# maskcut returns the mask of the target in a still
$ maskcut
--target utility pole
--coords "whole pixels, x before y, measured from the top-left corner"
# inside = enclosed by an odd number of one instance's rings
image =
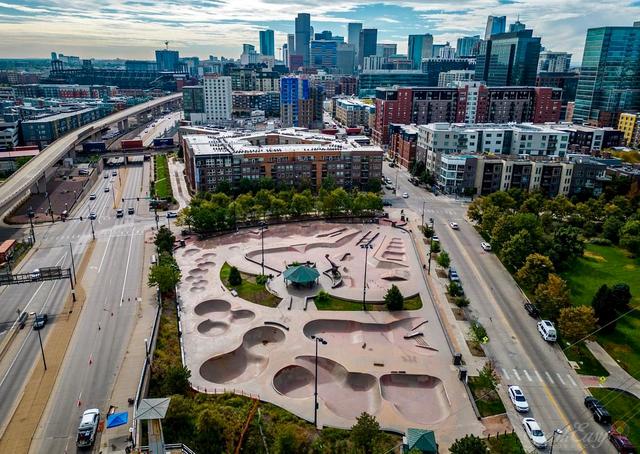
[[[76,283],[77,285],[77,281],[76,270],[74,260],[73,252],[71,243],[69,243],[71,260],[72,267],[73,273],[73,279]]]
[[[318,344],[319,342],[326,346],[327,341],[317,336],[312,335],[311,339],[315,341],[315,372],[314,377],[315,375],[314,394],[314,426],[317,427],[318,398]]]
[[[362,307],[363,311],[366,311],[366,299],[367,277],[367,272],[368,254],[368,250],[373,247],[371,243],[368,243],[361,245],[361,248],[365,249],[365,260],[364,267],[363,290],[363,294]]]
[[[35,234],[34,230],[33,219],[35,214],[31,206],[28,211],[28,215],[30,223],[30,229],[31,233],[32,245],[35,244]]]

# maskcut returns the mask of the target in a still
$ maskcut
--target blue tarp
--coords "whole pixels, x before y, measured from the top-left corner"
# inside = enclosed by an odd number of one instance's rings
[[[128,412],[121,412],[119,413],[114,413],[107,416],[106,428],[110,428],[117,427],[128,423]]]

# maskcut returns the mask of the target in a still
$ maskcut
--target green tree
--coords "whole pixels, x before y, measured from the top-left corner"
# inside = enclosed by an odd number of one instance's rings
[[[536,251],[536,247],[534,239],[531,232],[527,230],[521,230],[506,241],[499,249],[500,256],[504,265],[511,270],[516,270],[523,266],[527,257]],[[494,243],[492,241],[492,248]]]
[[[558,319],[558,327],[563,338],[571,342],[576,342],[585,338],[595,331],[596,320],[593,308],[585,306],[579,306],[577,307],[569,307],[561,309]]]
[[[376,193],[380,192],[382,188],[381,180],[376,178],[371,178],[373,179],[369,179],[365,187],[366,191]]]
[[[275,440],[274,447],[274,454],[296,454],[305,451],[302,446],[303,442],[300,438],[300,432],[297,427],[292,424],[288,424],[283,427],[279,427]]]
[[[450,263],[450,259],[449,254],[445,251],[443,251],[439,253],[437,260],[438,265],[439,265],[443,268],[447,269],[449,267]]]
[[[194,402],[191,398],[180,395],[174,395],[171,398],[167,412],[163,422],[163,427],[165,434],[167,440],[192,440],[196,427]]]
[[[487,390],[495,390],[500,380],[500,378],[495,369],[495,364],[491,361],[486,361],[482,369],[478,370],[479,374],[477,380],[477,384],[479,388]]]
[[[583,255],[584,251],[584,241],[582,240],[580,230],[575,227],[567,226],[569,227],[560,227],[555,229],[552,237],[549,255],[557,268],[561,268],[565,264],[570,262],[574,259]]]
[[[164,391],[164,395],[186,394],[190,387],[189,380],[191,376],[191,373],[189,369],[181,365],[173,364],[168,366],[163,375],[163,382],[161,386]]]
[[[549,275],[547,282],[538,285],[534,293],[534,302],[538,307],[544,316],[552,320],[556,320],[559,316],[560,310],[570,306],[569,290],[564,280],[557,275],[553,273]]]
[[[310,197],[303,194],[297,194],[297,193],[293,195],[290,207],[291,214],[295,216],[300,216],[311,212],[313,208],[313,203]]]
[[[615,304],[612,304],[611,291],[605,283],[598,290],[594,296],[591,303],[598,325],[602,328],[601,332],[611,332],[615,330],[617,314]]]
[[[240,273],[237,267],[233,266],[231,266],[229,273],[228,281],[230,286],[237,286],[241,285],[242,281],[242,278]]]
[[[476,436],[471,434],[459,439],[457,439],[449,449],[450,454],[488,454],[489,450],[483,440]]]
[[[175,237],[171,231],[165,226],[161,226],[157,232],[156,237],[154,243],[160,253],[165,252],[172,253],[175,241]]]
[[[618,244],[620,239],[620,230],[624,225],[624,221],[622,218],[615,216],[607,217],[603,224],[602,229],[602,236],[610,241],[614,244]]]
[[[151,266],[148,278],[148,287],[158,286],[161,293],[168,293],[174,291],[175,287],[181,278],[181,273],[177,266],[166,264],[158,263]]]
[[[225,452],[225,434],[226,424],[224,419],[216,411],[211,408],[205,408],[198,413],[196,420],[196,428],[197,448],[198,452],[203,452],[215,454]]]
[[[618,311],[624,311],[628,310],[632,297],[629,285],[625,283],[618,283],[611,288],[610,297],[614,304]]]
[[[357,418],[356,424],[352,427],[350,437],[354,445],[366,454],[373,454],[373,449],[377,440],[380,435],[380,426],[375,417],[364,412]]]
[[[451,281],[447,287],[447,291],[451,297],[455,297],[462,296],[463,294],[463,289],[461,285],[457,282],[453,281],[452,283]]]
[[[396,285],[392,285],[385,295],[384,300],[389,311],[393,311],[402,310],[404,305],[404,298],[398,287]]]
[[[630,252],[635,255],[640,255],[640,220],[629,220],[624,224],[620,230],[620,246],[626,249]]]
[[[547,257],[538,253],[535,253],[528,255],[523,266],[515,274],[516,279],[525,289],[534,290],[539,285],[547,281],[549,274],[555,272],[553,262]]]

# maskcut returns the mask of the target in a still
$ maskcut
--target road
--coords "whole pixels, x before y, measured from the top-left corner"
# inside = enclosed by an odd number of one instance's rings
[[[503,385],[516,384],[523,389],[532,410],[528,415],[535,418],[549,438],[556,428],[562,428],[563,434],[555,436],[554,453],[615,453],[614,449],[607,440],[604,428],[595,423],[582,403],[586,394],[579,376],[572,370],[558,345],[551,345],[542,340],[536,328],[536,322],[522,308],[523,298],[515,282],[494,254],[485,252],[480,248],[481,237],[465,217],[467,204],[447,196],[436,196],[408,183],[409,174],[405,171],[389,168],[385,162],[384,174],[395,182],[397,178],[399,188],[396,196],[386,191],[395,208],[409,208],[419,223],[424,208],[425,223],[430,218],[434,218],[435,234],[439,237],[443,249],[450,254],[452,266],[457,269],[467,296],[471,302],[470,308],[472,315],[486,328],[490,342],[484,346],[488,356],[494,361]],[[535,451],[522,430],[521,421],[523,417],[507,404],[507,413],[527,452]],[[461,228],[457,231],[448,227],[451,221],[457,222]],[[408,193],[409,199],[398,197],[404,192]]]

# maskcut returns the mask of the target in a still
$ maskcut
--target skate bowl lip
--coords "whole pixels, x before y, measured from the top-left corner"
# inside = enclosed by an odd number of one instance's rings
[[[197,329],[198,332],[203,335],[213,337],[221,335],[227,332],[230,328],[229,323],[223,321],[207,319],[198,324]]]
[[[226,300],[218,298],[213,298],[202,301],[195,305],[193,310],[196,315],[201,316],[205,316],[209,314],[222,313],[227,312],[231,310],[231,304]]]
[[[308,398],[313,395],[313,390],[312,386],[314,379],[314,373],[307,368],[298,364],[290,364],[278,370],[274,375],[272,381],[272,385],[276,392],[286,397],[297,399]],[[290,384],[290,382],[284,380],[286,374],[291,374],[295,371],[299,371],[295,378],[300,379],[301,386],[286,389]],[[304,391],[307,387],[311,387],[308,394],[304,393],[302,396],[300,390]]]
[[[384,333],[396,328],[396,326],[407,326],[407,331],[411,331],[410,328],[418,324],[418,320],[424,320],[424,317],[416,316],[409,316],[386,322],[364,322],[353,320],[338,318],[334,319],[326,318],[321,318],[309,321],[303,325],[303,332],[305,336],[328,334],[350,334],[356,331],[363,331],[363,326],[367,332],[377,332]],[[337,330],[336,327],[342,327],[344,324],[354,328],[345,330]]]
[[[381,398],[392,404],[397,412],[407,419],[422,424],[436,424],[447,418],[451,413],[451,407],[444,382],[438,377],[433,375],[416,373],[407,374],[403,373],[385,373],[379,377]],[[430,408],[429,412],[424,411],[425,407]]]

